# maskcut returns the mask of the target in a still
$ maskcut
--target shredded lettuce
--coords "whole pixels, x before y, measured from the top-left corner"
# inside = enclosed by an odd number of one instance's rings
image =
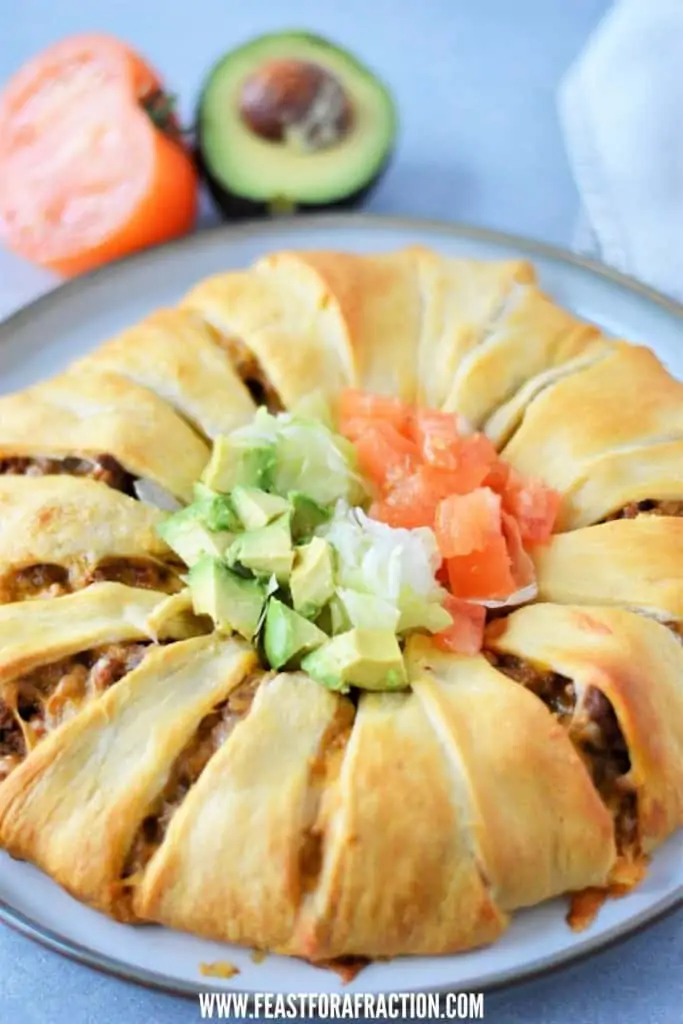
[[[442,606],[446,593],[434,577],[441,561],[435,534],[430,528],[397,529],[369,518],[360,508],[352,508],[345,502],[339,502],[330,521],[317,528],[316,533],[328,541],[338,554],[336,580],[340,594],[346,590],[374,596],[377,600],[378,612],[389,604],[396,610],[398,621],[397,632],[410,629],[425,629],[435,633],[451,624],[451,617]]]
[[[343,498],[351,504],[361,504],[368,496],[357,469],[354,446],[320,421],[289,413],[271,414],[260,406],[252,422],[234,431],[231,437],[262,444],[274,444],[276,452],[273,485],[274,492],[285,495],[292,491],[300,491],[322,505],[329,505]]]

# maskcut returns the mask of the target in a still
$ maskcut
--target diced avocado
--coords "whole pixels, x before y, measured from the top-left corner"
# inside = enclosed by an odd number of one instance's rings
[[[220,494],[199,481],[194,486],[194,505],[205,524],[212,530],[228,530],[235,533],[242,531],[242,524],[234,509],[230,496],[226,494]]]
[[[292,568],[294,553],[291,538],[289,514],[284,514],[262,528],[239,535],[228,550],[226,557],[231,566],[238,564],[260,576],[275,576],[279,582],[286,582],[289,578]]]
[[[353,686],[364,689],[379,691],[405,689],[408,685],[408,679],[401,651],[395,634],[388,630],[354,628],[331,639],[302,659],[301,666],[310,676],[331,690],[346,692]]]
[[[232,504],[245,530],[256,530],[266,525],[279,516],[289,511],[290,505],[286,499],[274,494],[270,494],[261,489],[238,485],[231,493]]]
[[[234,533],[227,531],[211,531],[199,517],[197,507],[189,506],[172,515],[158,526],[158,532],[161,537],[190,568],[204,555],[221,556],[234,541]]]
[[[313,650],[327,641],[327,636],[320,629],[276,598],[269,600],[265,621],[264,634],[264,651],[270,665],[274,668],[278,669],[286,665],[293,666],[299,657]]]
[[[340,602],[344,608],[352,626],[362,628],[388,630],[396,633],[400,614],[397,607],[377,596],[346,588],[339,588],[337,594]]]
[[[323,539],[315,537],[308,543],[296,549],[294,565],[289,582],[294,609],[301,615],[309,619],[315,618],[322,607],[329,602],[335,593],[333,552],[331,546]]]
[[[230,571],[225,564],[218,559],[206,555],[191,568],[188,579],[195,611],[197,615],[205,614],[211,617],[219,631],[235,631],[248,640],[252,640],[258,628],[265,599],[263,587],[258,581],[245,579]]]
[[[305,494],[298,492],[290,492],[288,496],[292,509],[292,535],[295,542],[307,539],[313,534],[316,528],[329,520],[332,513],[331,509],[324,507]]]
[[[335,636],[345,632],[352,628],[352,624],[345,607],[336,593],[329,603],[330,615],[331,635]]]
[[[276,463],[276,449],[274,443],[255,439],[230,436],[219,436],[215,441],[211,457],[202,475],[202,482],[213,490],[224,493],[231,492],[237,485],[267,489],[271,484]]]

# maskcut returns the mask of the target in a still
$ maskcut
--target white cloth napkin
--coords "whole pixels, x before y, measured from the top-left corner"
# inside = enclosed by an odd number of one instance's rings
[[[582,207],[574,246],[672,296],[683,299],[683,0],[618,0],[600,24],[560,86],[559,109],[565,140]]]

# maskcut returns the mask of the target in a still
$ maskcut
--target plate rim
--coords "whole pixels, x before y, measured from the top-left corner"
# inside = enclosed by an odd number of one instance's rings
[[[582,269],[630,292],[683,321],[683,304],[633,277],[588,257],[576,254],[567,249],[538,239],[465,223],[406,216],[358,212],[297,215],[234,223],[220,222],[157,246],[147,248],[58,284],[0,320],[0,344],[6,335],[36,314],[48,309],[52,304],[79,292],[93,282],[104,280],[117,269],[162,259],[166,252],[192,248],[208,236],[226,235],[226,244],[246,238],[265,236],[280,228],[296,234],[312,229],[385,229],[412,230],[450,238],[463,238],[515,249],[529,258],[541,257]],[[253,1007],[253,994],[237,987],[186,981],[147,968],[137,967],[60,935],[0,900],[0,921],[27,938],[78,963],[107,975],[150,989],[193,999],[201,992],[226,991],[249,996],[249,1005]],[[533,965],[495,972],[485,981],[477,983],[477,991],[490,992],[513,987],[574,965],[642,933],[669,916],[683,904],[683,884],[661,900],[613,927],[610,931],[583,942],[579,947],[552,954]],[[444,984],[412,989],[434,993],[445,993],[462,990],[463,986]]]

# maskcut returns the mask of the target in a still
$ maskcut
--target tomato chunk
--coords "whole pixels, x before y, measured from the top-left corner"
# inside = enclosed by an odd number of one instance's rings
[[[347,431],[347,425],[356,420],[375,421],[379,420],[390,424],[400,433],[407,434],[411,419],[410,407],[396,397],[376,395],[356,389],[345,389],[340,395],[338,411],[340,432],[351,439],[351,435]]]
[[[528,544],[547,543],[552,535],[562,498],[558,492],[548,487],[540,480],[522,477],[515,471],[511,469],[502,493],[504,509],[515,518],[518,523],[522,540]]]
[[[453,618],[453,624],[434,636],[434,642],[441,650],[468,655],[475,655],[481,650],[483,639],[486,616],[486,610],[483,606],[463,601],[454,596],[450,595],[444,600],[444,607]]]
[[[391,423],[373,420],[354,442],[360,470],[370,478],[377,486],[381,488],[410,474],[416,466],[419,457],[414,443],[399,433]]]
[[[479,488],[466,494],[454,494],[441,500],[436,510],[435,523],[435,531],[441,554],[446,558],[465,555],[484,550],[493,538],[501,535],[501,498],[488,488]]]

